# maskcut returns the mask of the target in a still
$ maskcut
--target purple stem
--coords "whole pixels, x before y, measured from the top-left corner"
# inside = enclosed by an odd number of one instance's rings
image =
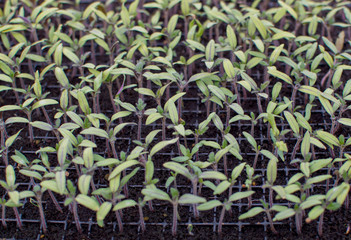
[[[13,208],[15,215],[18,227],[18,228],[22,230],[22,221],[21,221],[19,213],[17,207],[13,207]]]
[[[82,233],[82,230],[81,225],[79,219],[77,208],[78,208],[77,204],[78,203],[74,200],[72,204],[73,205],[72,208],[75,222],[77,229],[79,233]]]
[[[2,217],[1,221],[2,219],[2,224],[4,228],[7,228],[7,225],[5,219],[5,211],[6,209],[5,204],[2,204]]]

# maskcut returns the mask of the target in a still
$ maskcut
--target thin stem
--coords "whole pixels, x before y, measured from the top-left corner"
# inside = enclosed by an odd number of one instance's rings
[[[193,180],[192,182],[193,188],[193,193],[196,197],[198,195],[197,192],[197,180]],[[197,220],[199,217],[199,212],[197,208],[197,205],[195,204],[193,204],[194,212],[194,216]]]
[[[137,140],[140,141],[141,139],[141,133],[142,119],[142,114],[138,114],[138,128],[137,132],[138,130],[137,135]]]
[[[318,235],[321,237],[323,233],[323,224],[324,216],[324,212],[320,215],[319,219],[318,228]]]
[[[126,198],[130,197],[129,196],[129,193],[128,186],[126,183],[123,187],[123,190]],[[123,170],[122,175],[124,178],[126,175],[126,170]]]
[[[92,40],[90,41],[91,47],[91,54],[90,56],[93,64],[96,65],[96,56],[95,45],[94,40]]]
[[[230,126],[229,125],[230,117],[230,108],[228,103],[226,106],[226,127]]]
[[[2,217],[1,221],[2,219],[2,224],[4,228],[7,228],[7,225],[5,219],[5,214],[6,208],[5,204],[2,204]]]
[[[22,229],[22,221],[21,221],[19,213],[17,207],[13,207],[13,208],[15,215],[17,224],[19,229]]]
[[[349,195],[346,195],[346,199],[345,200],[344,205],[347,210],[349,209]]]
[[[172,235],[175,236],[176,236],[177,228],[177,223],[178,207],[178,203],[174,203],[173,206],[173,218],[172,231]]]
[[[223,157],[224,171],[226,176],[228,176],[228,169],[227,156],[225,153]]]
[[[199,138],[198,134],[195,134],[195,145],[193,146],[196,146],[198,144]],[[197,150],[196,155],[196,161],[199,161],[199,153]]]
[[[153,204],[152,205],[152,200],[148,201],[149,210],[152,211],[154,211]]]
[[[248,198],[248,209],[250,209],[252,205],[252,196],[251,194]],[[248,191],[251,191],[252,190],[251,185],[246,186],[248,187]]]
[[[119,111],[115,103],[114,104],[114,99],[112,91],[112,85],[113,84],[109,83],[107,85],[108,90],[111,103],[113,107],[114,113],[117,113]]]
[[[299,149],[300,143],[301,143],[303,139],[301,138],[299,138],[294,147],[291,157],[291,161],[294,160],[298,149]]]
[[[329,70],[324,76],[321,80],[321,86],[323,86],[327,78],[331,75],[332,69],[329,69]]]
[[[49,116],[44,106],[42,106],[41,109],[44,114],[45,117],[48,124],[49,124],[54,128],[54,126],[51,121]],[[55,129],[53,131],[59,143],[60,140],[60,137],[57,131]]]
[[[259,112],[259,114],[262,114],[263,112],[263,110],[260,96],[257,94],[256,95],[257,101]]]
[[[228,194],[229,192],[228,196],[231,196],[232,194],[233,189],[233,185],[232,183],[229,187]],[[229,212],[230,216],[233,217],[233,212],[231,207],[228,212]]]
[[[123,232],[123,225],[121,217],[119,210],[115,211],[115,213],[117,220],[120,233],[121,232]]]
[[[291,96],[292,104],[292,112],[294,112],[295,104],[295,102],[297,91],[299,87],[298,85],[294,85],[293,89],[292,98]]]
[[[17,105],[20,105],[19,95],[17,91],[15,90],[17,87],[15,81],[15,79],[13,79],[12,84],[13,91],[15,96]]]
[[[235,76],[235,78],[233,82],[234,90],[237,97],[237,102],[240,106],[241,104],[241,99],[240,94],[238,90],[237,81],[236,83],[237,79],[237,76]]]
[[[207,99],[206,104],[206,111],[207,115],[206,116],[208,117],[210,113],[210,109],[211,101],[210,103],[209,99]]]
[[[42,201],[41,200],[39,196],[38,199],[37,197],[39,211],[40,215],[41,223],[43,228],[43,232],[46,233],[47,233],[47,224],[45,219],[45,215],[43,209]]]
[[[301,222],[302,217],[301,213],[296,213],[295,216],[295,220],[296,230],[299,235],[303,234],[302,233],[301,230],[302,224],[302,220]]]
[[[166,137],[166,119],[164,116],[162,119],[162,141],[165,141]]]
[[[177,108],[179,119],[181,119],[182,115],[182,107],[183,101],[181,96],[178,100],[177,104]],[[180,92],[183,92],[183,88],[181,86]]]
[[[1,121],[0,126],[1,144],[1,148],[5,148],[3,152],[2,157],[6,167],[8,166],[8,151],[5,145],[5,124],[2,118],[0,119],[0,123]]]
[[[112,150],[114,158],[118,159],[118,156],[115,145],[115,141],[110,141],[110,143]]]
[[[178,137],[177,144],[178,152],[179,156],[182,156],[182,154],[180,146],[180,141]]]
[[[143,88],[142,79],[142,73],[140,73],[137,79],[138,86],[139,90],[141,88]],[[144,100],[144,95],[139,92],[139,98],[143,100]]]
[[[138,207],[140,219],[140,224],[142,232],[145,232],[146,229],[143,215],[142,207],[139,203]]]
[[[254,126],[255,128],[254,120],[252,120],[251,123],[251,131],[250,133],[253,137],[254,135]]]
[[[255,171],[257,163],[259,154],[261,152],[257,151],[256,150],[256,154],[254,159],[253,168]]]
[[[278,233],[275,228],[273,222],[272,217],[269,211],[266,211],[268,220],[270,225],[271,230],[274,234],[278,234]]]
[[[62,209],[57,201],[57,200],[53,194],[51,190],[48,190],[48,192],[56,208],[59,212],[63,213]]]
[[[330,183],[330,179],[327,179],[326,184],[326,192],[330,191],[329,190]],[[331,171],[331,169],[332,168],[328,167],[328,171],[327,174],[330,175]]]
[[[91,179],[91,183],[92,191],[96,191],[96,187],[94,181],[93,180],[93,176]],[[102,202],[102,201],[98,195],[95,196],[95,197],[97,201],[98,201],[101,206]],[[94,173],[91,173],[92,177]]]
[[[222,226],[225,214],[225,206],[223,206],[221,212],[219,221],[218,226],[218,233],[221,234],[222,232]]]
[[[30,141],[33,145],[34,139],[33,128],[31,124],[29,123],[32,121],[31,116],[31,112],[28,112],[27,115],[28,121],[29,119],[28,128],[30,140]]]
[[[269,189],[269,203],[271,209],[273,205],[273,189],[271,186]]]
[[[75,220],[76,227],[79,233],[82,233],[82,230],[81,225],[79,219],[78,213],[78,209],[77,202],[74,200],[72,203],[72,209],[74,217],[74,222]]]

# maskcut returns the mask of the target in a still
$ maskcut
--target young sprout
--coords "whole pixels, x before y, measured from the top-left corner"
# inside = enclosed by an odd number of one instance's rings
[[[76,199],[77,193],[77,187],[73,184],[71,180],[67,180],[67,187],[66,198],[64,202],[64,206],[69,206],[70,212],[74,214],[73,215],[76,227],[78,232],[81,233],[82,233],[82,229],[81,224],[79,219],[78,210],[78,203]],[[46,182],[46,186],[55,185],[51,182],[49,184],[47,183]],[[40,184],[43,186],[43,183]]]
[[[272,208],[273,204],[273,187],[277,177],[277,163],[278,159],[276,158],[271,158],[271,159],[268,164],[267,171],[267,180],[265,184],[264,183],[263,188],[269,188],[269,207]]]
[[[238,192],[233,194],[229,196],[229,199],[225,199],[223,203],[218,200],[212,200],[202,204],[198,206],[198,210],[201,211],[207,211],[216,207],[222,207],[222,208],[218,224],[218,233],[222,235],[222,227],[224,218],[226,211],[230,211],[233,202],[236,201],[247,198],[256,192],[252,191],[245,191],[243,192]]]
[[[255,152],[255,156],[253,164],[253,168],[255,171],[257,164],[258,158],[260,153],[261,147],[260,145],[257,145],[257,143],[253,136],[248,133],[244,131],[243,134],[250,144]]]
[[[301,236],[302,232],[303,217],[305,213],[305,210],[321,203],[320,198],[321,195],[315,195],[309,196],[309,189],[311,189],[312,185],[318,183],[325,181],[332,177],[329,175],[318,175],[312,178],[312,174],[328,165],[332,160],[331,158],[327,159],[315,160],[312,162],[301,162],[300,167],[302,173],[298,173],[291,177],[286,187],[278,186],[272,186],[273,190],[278,194],[277,199],[286,199],[290,202],[294,204],[294,208],[289,208],[283,209],[274,217],[273,221],[279,221],[290,217],[295,216],[295,222],[296,232]],[[305,176],[305,180],[304,184],[300,183],[299,180]],[[295,191],[296,192],[300,193],[299,196],[294,195]]]
[[[346,183],[342,183],[342,184],[329,190],[326,195],[316,196],[316,198],[320,201],[319,205],[314,206],[309,212],[306,221],[308,223],[315,219],[319,217],[318,228],[318,235],[321,237],[323,234],[323,226],[324,214],[326,210],[335,211],[340,208],[345,200],[345,199],[348,194],[350,189],[350,185]]]
[[[31,202],[39,208],[40,217],[41,223],[43,230],[44,234],[47,233],[47,224],[45,218],[44,210],[42,202],[43,193],[47,190],[45,188],[41,188],[38,184],[33,187],[33,192],[35,195],[35,199],[36,199],[35,203],[31,198],[32,201]]]
[[[259,175],[254,175],[254,170],[251,166],[247,165],[246,166],[246,171],[247,179],[245,181],[245,186],[248,190],[248,192],[253,192],[252,190],[252,186],[257,178],[262,177]],[[248,209],[250,209],[252,205],[252,195],[248,196]]]
[[[6,181],[0,180],[0,185],[5,189],[8,194],[10,198],[5,204],[5,206],[10,207],[12,207],[14,211],[17,223],[17,225],[21,230],[22,228],[22,223],[17,207],[19,207],[23,205],[19,200],[23,197],[24,199],[27,195],[21,197],[21,195],[22,194],[15,189],[19,186],[14,182],[16,181],[16,177],[14,169],[10,164],[6,168],[6,176],[5,174]]]
[[[263,212],[265,212],[267,216],[270,226],[271,231],[275,234],[279,234],[278,233],[274,226],[271,212],[274,211],[280,212],[286,209],[286,207],[285,206],[275,205],[271,207],[269,207],[269,204],[265,202],[262,199],[260,200],[263,206],[263,208],[261,207],[255,207],[251,209],[247,212],[242,214],[239,216],[239,220],[243,220],[249,218],[251,218]]]
[[[208,171],[202,172],[200,168],[196,166],[196,163],[189,162],[189,166],[190,166],[192,171],[191,172],[184,166],[176,162],[168,162],[164,164],[163,165],[163,166],[169,169],[170,169],[176,173],[182,175],[191,181],[192,185],[193,195],[197,196],[198,194],[198,188],[197,186],[199,182],[203,182],[203,179],[208,179],[225,180],[227,177],[223,174],[219,172],[215,171]],[[196,204],[193,205],[194,209],[194,217],[198,219],[199,215]],[[206,167],[206,164],[201,167]],[[168,181],[168,184],[172,183]],[[175,181],[175,177],[174,180],[172,181]]]
[[[8,166],[8,155],[9,149],[17,138],[22,130],[20,130],[15,134],[9,137],[5,140],[6,132],[5,124],[1,118],[0,121],[0,135],[1,139],[0,146],[1,147],[0,152],[6,167]]]
[[[125,208],[130,207],[137,205],[137,203],[133,200],[128,199],[121,201],[126,196],[122,194],[122,191],[128,183],[131,178],[138,172],[140,168],[138,167],[134,169],[128,174],[122,177],[122,172],[125,172],[126,169],[139,164],[137,160],[133,159],[135,156],[130,155],[127,161],[121,162],[115,159],[106,159],[98,162],[96,165],[100,167],[110,165],[115,165],[118,163],[116,168],[110,173],[108,177],[109,183],[109,187],[105,188],[100,188],[92,192],[93,195],[99,195],[108,200],[101,205],[94,199],[87,196],[89,188],[90,179],[82,178],[82,184],[79,186],[81,194],[78,195],[76,199],[79,203],[90,209],[97,212],[97,218],[99,226],[104,226],[103,220],[111,209],[115,212],[120,232],[123,232],[122,214],[121,210]],[[94,200],[89,203],[84,199],[90,199]]]
[[[5,124],[20,123],[27,123],[28,125],[28,129],[30,141],[33,145],[34,139],[33,126],[47,131],[51,131],[55,129],[54,128],[53,126],[47,123],[40,121],[36,121],[32,122],[32,112],[36,109],[44,105],[46,105],[46,103],[42,102],[38,101],[31,105],[34,102],[35,98],[28,98],[28,99],[24,101],[21,105],[17,106],[18,105],[7,105],[3,106],[0,108],[0,112],[18,110],[22,111],[26,114],[27,118],[19,117],[11,117],[6,120]],[[51,100],[47,102],[47,104],[55,104],[58,102],[55,100]]]
[[[237,121],[251,121],[251,134],[253,137],[254,133],[254,127],[257,123],[257,120],[259,119],[255,119],[255,115],[251,111],[250,116],[249,116],[245,114],[243,108],[237,103],[232,103],[229,107],[237,113],[237,115],[231,118],[228,123],[231,124],[237,122]],[[239,126],[240,126],[240,122],[239,122]]]
[[[170,84],[170,83],[168,84],[159,86],[158,84],[157,84],[160,88],[154,93],[151,89],[147,88],[135,88],[134,90],[138,92],[140,95],[144,95],[149,96],[156,101],[157,105],[157,106],[161,106],[161,99],[166,89]],[[156,81],[157,80],[155,80],[149,76],[148,80],[149,79]]]
[[[141,131],[143,115],[144,110],[146,106],[146,105],[142,99],[140,97],[137,102],[135,108],[132,104],[125,102],[123,102],[118,99],[115,100],[117,104],[129,111],[135,113],[138,119],[137,140],[138,141],[142,140],[141,139]]]
[[[166,119],[168,118],[171,120],[174,125],[178,125],[179,121],[180,121],[178,112],[174,102],[184,95],[185,95],[184,91],[183,93],[179,93],[170,98],[165,104],[163,109],[160,105],[155,109],[149,109],[145,111],[145,115],[148,115],[147,119],[145,124],[148,125],[162,118],[162,141],[165,141],[166,137]]]
[[[184,205],[191,204],[195,204],[202,203],[206,202],[206,199],[192,194],[185,194],[181,196],[180,195],[178,190],[174,188],[171,188],[170,193],[171,191],[171,197],[165,192],[161,190],[156,188],[152,189],[151,188],[147,189],[147,188],[142,190],[142,194],[145,196],[144,201],[148,201],[150,200],[157,199],[162,201],[166,201],[172,204],[173,208],[172,233],[173,236],[176,236],[177,230],[177,220],[179,217],[178,208],[179,204]]]
[[[261,84],[259,88],[257,85],[257,87],[253,89],[252,94],[253,92],[256,96],[258,109],[259,109],[259,114],[261,114],[263,113],[263,109],[262,105],[261,98],[268,100],[268,94],[263,92],[266,88],[267,91],[267,86],[268,88],[270,82],[268,81],[266,82]]]
[[[214,186],[214,192],[213,194],[219,195],[221,194],[228,189],[228,196],[230,196],[232,195],[233,187],[237,181],[238,176],[239,177],[243,170],[246,164],[247,163],[242,163],[240,164],[234,168],[231,174],[231,178],[224,180],[216,186]],[[232,216],[232,213],[231,208],[229,211]]]

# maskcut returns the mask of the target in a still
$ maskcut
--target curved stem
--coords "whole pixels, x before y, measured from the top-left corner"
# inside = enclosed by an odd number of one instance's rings
[[[57,210],[62,213],[62,209],[57,201],[57,200],[53,194],[51,190],[48,190],[48,192],[50,196],[50,197],[52,200]]]
[[[114,99],[112,91],[112,85],[113,84],[109,83],[107,85],[108,90],[111,103],[113,107],[114,113],[117,113],[118,111],[118,109],[115,103],[114,104]]]
[[[302,142],[302,138],[299,138],[295,145],[291,156],[291,160],[294,160],[298,149],[299,149],[300,143]]]

